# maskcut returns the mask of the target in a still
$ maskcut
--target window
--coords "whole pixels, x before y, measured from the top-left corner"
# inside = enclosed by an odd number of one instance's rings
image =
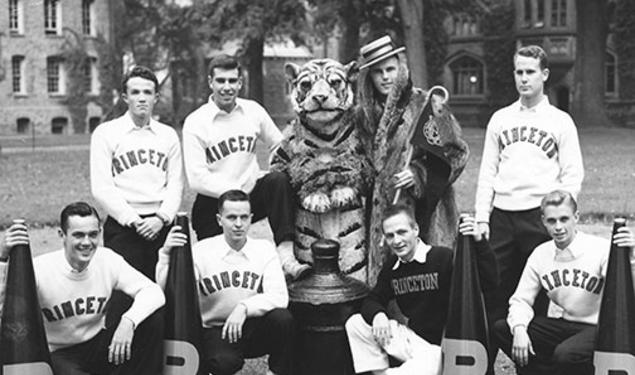
[[[523,28],[527,28],[531,27],[532,21],[532,7],[531,0],[524,0],[523,5],[524,16],[523,19]]]
[[[545,0],[523,0],[522,19],[523,21],[522,26],[524,28],[543,28],[545,25]]]
[[[48,57],[47,60],[47,89],[48,93],[55,94],[64,94],[64,82],[63,65],[63,61],[58,57]]]
[[[617,95],[617,63],[615,55],[609,52],[606,53],[605,68],[605,94],[610,95]]]
[[[85,35],[94,35],[93,28],[93,6],[94,0],[82,0],[82,33]]]
[[[479,34],[478,25],[477,21],[471,15],[465,14],[459,14],[454,17],[453,22],[451,35],[456,36],[474,36]]]
[[[83,72],[84,88],[86,93],[95,95],[98,93],[97,84],[97,69],[96,65],[97,60],[93,57],[86,58],[86,60],[82,68]]]
[[[470,96],[483,94],[484,90],[484,71],[482,63],[475,59],[467,56],[464,56],[457,59],[449,65],[452,72],[453,82],[453,93],[457,95],[466,95]]]
[[[65,131],[68,125],[68,119],[65,117],[57,117],[52,119],[51,126],[51,133],[54,134],[63,134]]]
[[[551,7],[551,27],[565,27],[567,24],[566,20],[567,16],[567,0],[552,0]]]
[[[9,30],[10,34],[24,34],[23,25],[23,1],[17,0],[9,0]]]
[[[101,118],[99,117],[90,117],[89,120],[89,131],[92,133],[101,122]]]
[[[30,128],[30,119],[28,118],[18,118],[17,121],[17,129],[16,129],[18,134],[23,134],[28,132]]]
[[[12,81],[12,89],[13,93],[19,94],[23,94],[26,92],[24,83],[25,79],[24,72],[25,60],[25,56],[13,56],[11,61]]]
[[[45,34],[50,35],[59,35],[61,32],[61,19],[60,0],[44,0],[44,18]]]

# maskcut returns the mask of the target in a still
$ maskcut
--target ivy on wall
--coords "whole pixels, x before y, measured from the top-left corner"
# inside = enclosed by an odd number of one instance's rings
[[[615,13],[615,26],[614,33],[616,49],[618,61],[619,98],[626,100],[635,100],[635,16],[635,1],[631,0],[618,0],[616,4]]]
[[[442,84],[442,78],[444,65],[448,50],[449,37],[443,23],[444,19],[448,16],[448,12],[443,3],[431,0],[424,0],[425,18],[423,25],[424,39],[424,46],[426,53],[426,59],[428,74],[428,85],[431,86],[438,84]]]

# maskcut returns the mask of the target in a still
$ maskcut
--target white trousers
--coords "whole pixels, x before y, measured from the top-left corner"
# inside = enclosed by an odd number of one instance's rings
[[[365,322],[361,314],[355,314],[349,318],[345,325],[349,341],[354,367],[356,373],[379,370],[387,370],[387,374],[394,375],[440,375],[442,359],[440,346],[431,344],[424,340],[407,327],[394,320],[390,320],[391,332],[393,337],[387,345],[381,346],[375,341],[372,331],[372,327]],[[389,356],[403,362],[399,367],[389,368]]]

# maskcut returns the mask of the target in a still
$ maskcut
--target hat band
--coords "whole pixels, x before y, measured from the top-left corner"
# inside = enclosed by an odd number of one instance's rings
[[[384,45],[379,47],[368,52],[364,57],[365,60],[370,60],[385,54],[391,52],[393,49],[391,45]]]

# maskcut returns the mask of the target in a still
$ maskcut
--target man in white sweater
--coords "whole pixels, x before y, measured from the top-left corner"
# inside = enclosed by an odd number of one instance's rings
[[[235,58],[227,55],[219,55],[210,61],[208,81],[212,92],[209,101],[193,112],[185,120],[183,130],[183,145],[186,175],[190,186],[197,194],[192,210],[192,225],[199,240],[220,234],[222,230],[213,215],[217,210],[219,195],[234,188],[249,193],[254,222],[267,217],[272,230],[285,273],[296,280],[309,270],[309,265],[298,263],[293,252],[293,244],[295,229],[295,193],[292,189],[287,176],[281,172],[265,172],[260,170],[256,156],[256,144],[261,141],[272,153],[284,137],[264,108],[255,101],[238,98],[242,83],[241,67]]]
[[[55,374],[140,374],[155,375],[161,371],[162,323],[159,314],[152,314],[166,302],[160,287],[125,262],[123,258],[107,248],[98,246],[98,239],[101,232],[98,214],[93,207],[83,202],[76,202],[65,207],[61,214],[61,226],[59,232],[63,242],[63,249],[43,254],[33,260],[40,304],[53,366]],[[105,327],[105,313],[113,290],[120,290],[133,298],[132,306],[125,312],[117,327]],[[29,244],[27,228],[22,224],[14,224],[8,230],[1,245],[3,254],[12,246]],[[0,269],[6,268],[6,262],[0,262]]]
[[[577,231],[576,226],[579,216],[575,200],[569,192],[557,190],[546,195],[541,202],[542,220],[552,240],[538,246],[529,257],[516,290],[509,301],[509,312],[507,319],[496,322],[494,330],[494,339],[507,354],[516,362],[519,374],[550,373],[584,375],[593,373],[592,361],[595,336],[607,267],[611,241]],[[536,297],[541,289],[546,292],[551,302],[548,317],[535,315],[533,305]],[[611,240],[617,246],[633,248],[635,239],[629,228],[623,226]],[[631,252],[631,264],[635,272],[635,263]]]
[[[541,223],[539,206],[543,196],[553,190],[560,189],[570,192],[575,198],[579,192],[584,174],[581,154],[576,127],[570,116],[550,104],[544,92],[544,85],[549,76],[547,55],[539,46],[524,46],[514,54],[514,74],[519,100],[495,113],[490,120],[486,132],[475,201],[475,216],[481,231],[489,241],[497,257],[501,281],[498,289],[486,294],[486,301],[490,324],[506,315],[507,302],[516,287],[527,258],[536,246],[548,240],[549,236]],[[542,295],[542,301],[537,304],[546,307],[545,299]]]
[[[269,374],[287,375],[292,373],[291,362],[293,358],[295,326],[292,316],[286,308],[288,303],[288,294],[285,280],[274,245],[270,241],[247,238],[252,216],[248,194],[238,190],[230,190],[219,197],[219,210],[216,216],[224,234],[201,240],[193,246],[192,250],[198,284],[198,295],[204,332],[204,346],[201,360],[206,370],[216,375],[229,375],[238,372],[244,364],[244,359],[269,354]],[[176,225],[170,230],[164,246],[160,251],[156,272],[156,279],[160,285],[165,286],[169,266],[170,252],[174,247],[183,246],[188,239]]]

